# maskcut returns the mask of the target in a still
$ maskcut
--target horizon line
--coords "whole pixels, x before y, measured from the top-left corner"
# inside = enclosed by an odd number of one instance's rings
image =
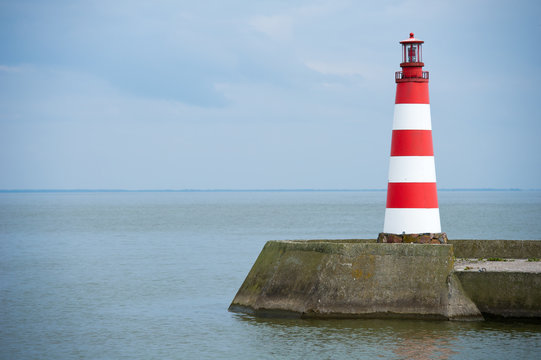
[[[387,191],[387,188],[378,188],[372,189],[366,188],[352,189],[320,188],[299,188],[259,189],[209,189],[78,189],[0,189],[0,193],[95,193],[150,192],[223,192],[378,192]],[[529,189],[519,188],[443,188],[437,190],[442,192],[451,191],[540,191],[540,188],[533,188]]]

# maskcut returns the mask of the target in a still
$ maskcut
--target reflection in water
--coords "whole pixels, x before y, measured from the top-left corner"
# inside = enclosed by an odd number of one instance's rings
[[[452,338],[451,339],[435,338],[424,336],[404,339],[397,344],[393,352],[401,358],[422,360],[429,359],[442,359],[440,360],[450,359],[450,356],[459,352],[452,349],[452,340],[457,340]]]
[[[538,343],[541,338],[541,324],[494,322],[463,322],[441,321],[378,319],[333,320],[283,319],[256,318],[248,315],[234,314],[234,319],[244,325],[244,334],[248,343],[258,344],[258,348],[270,357],[335,359],[340,358],[373,359],[377,358],[386,359],[483,359],[487,357],[487,349],[490,349],[490,359],[527,358],[534,358],[540,347],[532,347],[531,343]],[[523,345],[514,343],[514,348],[505,345],[507,341],[515,337],[527,338],[532,336],[539,341],[532,339]]]

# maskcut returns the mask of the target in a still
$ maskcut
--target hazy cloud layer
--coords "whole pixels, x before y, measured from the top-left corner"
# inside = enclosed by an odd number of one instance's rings
[[[431,76],[430,89],[438,181],[439,187],[541,187],[541,146],[536,136],[541,131],[538,84],[541,77],[539,39],[541,33],[540,4],[526,1],[394,1],[370,2],[346,1],[114,1],[89,1],[4,1],[0,3],[0,173],[0,188],[382,188],[386,187],[395,86],[393,77],[401,59],[399,43],[412,31],[425,42],[424,59]]]

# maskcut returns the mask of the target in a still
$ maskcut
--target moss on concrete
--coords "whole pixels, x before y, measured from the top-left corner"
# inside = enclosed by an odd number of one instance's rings
[[[361,317],[374,316],[446,318],[479,317],[479,313],[473,303],[463,296],[461,289],[452,278],[453,258],[452,246],[447,245],[401,244],[377,244],[359,240],[342,240],[330,241],[321,240],[317,241],[268,241],[230,306],[230,310],[247,312],[259,315],[274,314],[296,315],[303,317]]]
[[[524,259],[536,257],[541,259],[541,241],[537,240],[448,240],[448,243],[454,245],[454,252],[456,257],[467,258],[516,258],[524,258]]]

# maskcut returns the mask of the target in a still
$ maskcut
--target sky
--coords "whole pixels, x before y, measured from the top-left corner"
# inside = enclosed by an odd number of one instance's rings
[[[422,52],[426,70],[430,72],[430,101],[438,188],[541,188],[541,46],[541,1],[412,0],[380,1],[328,0],[130,1],[15,0],[0,3],[0,189],[386,189],[395,91],[394,72],[400,70],[401,52],[399,42],[412,32],[425,42]]]

